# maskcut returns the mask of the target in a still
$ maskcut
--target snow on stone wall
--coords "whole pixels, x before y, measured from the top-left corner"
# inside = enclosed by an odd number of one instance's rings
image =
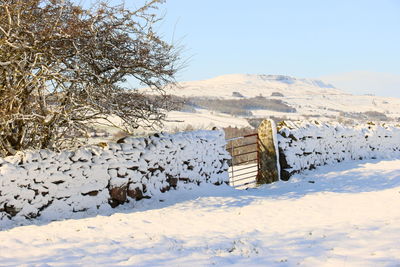
[[[287,180],[294,173],[308,169],[312,169],[318,166],[335,163],[348,160],[383,158],[400,157],[400,126],[366,124],[355,127],[348,127],[338,124],[330,124],[315,122],[290,122],[286,121],[281,123],[278,129],[278,139],[280,154],[280,164],[282,168],[282,179]]]
[[[167,134],[159,134],[146,138],[125,138],[119,143],[111,143],[104,146],[93,146],[79,149],[75,151],[65,151],[58,153],[46,150],[20,153],[15,156],[0,159],[0,221],[12,218],[16,221],[38,217],[50,219],[69,218],[73,213],[80,212],[95,214],[100,210],[116,206],[125,202],[150,197],[164,192],[172,188],[184,187],[186,183],[208,183],[221,184],[229,180],[227,171],[229,155],[225,149],[225,140],[223,131],[195,131],[171,135]]]

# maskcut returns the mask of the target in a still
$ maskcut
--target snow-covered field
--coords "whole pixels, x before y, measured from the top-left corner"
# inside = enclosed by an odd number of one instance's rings
[[[185,127],[190,126],[196,129],[206,129],[210,130],[214,127],[222,128],[231,126],[235,126],[240,128],[251,127],[247,120],[245,118],[235,117],[225,114],[210,111],[202,109],[197,109],[196,113],[191,113],[175,111],[169,112],[167,118],[168,121],[164,124],[163,130],[168,131],[172,131],[176,129],[180,131],[185,130]]]
[[[74,266],[78,265],[97,266],[250,266],[400,266],[400,160],[377,161],[371,160],[345,163],[330,167],[325,166],[314,171],[295,176],[288,182],[281,182],[249,190],[236,190],[226,186],[209,186],[195,187],[191,190],[169,192],[139,203],[134,207],[126,205],[112,215],[48,223],[44,222],[29,226],[22,226],[0,231],[0,266]]]

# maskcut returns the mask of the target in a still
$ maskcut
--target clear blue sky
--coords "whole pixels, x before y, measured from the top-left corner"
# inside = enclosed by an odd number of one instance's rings
[[[341,72],[360,71],[386,72],[400,75],[400,0],[246,0],[169,0],[160,8],[165,14],[165,20],[158,30],[170,39],[173,34],[186,48],[185,57],[191,57],[187,69],[180,74],[183,80],[200,79],[228,73],[250,73],[287,74],[302,77],[317,77]]]
[[[184,58],[189,58],[187,68],[180,73],[177,80],[199,80],[230,73],[283,74],[310,78],[355,71],[363,71],[388,73],[400,76],[400,0],[246,0],[168,0],[160,8],[160,12],[166,16],[157,29],[168,40],[177,41],[185,47]],[[129,6],[143,1],[126,0]],[[118,0],[110,1],[117,4]]]

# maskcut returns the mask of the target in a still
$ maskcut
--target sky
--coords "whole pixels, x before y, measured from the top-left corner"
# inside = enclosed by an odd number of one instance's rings
[[[357,93],[373,93],[380,95],[400,97],[400,0],[268,0],[168,0],[160,6],[159,13],[165,17],[157,26],[157,30],[166,40],[184,46],[182,55],[186,62],[186,67],[177,76],[178,81],[199,80],[232,73],[271,74],[281,74],[304,78],[330,77],[335,86],[335,77],[345,89]],[[396,77],[388,88],[385,83],[380,86],[380,81],[384,81],[387,76]],[[368,73],[377,78],[373,82],[379,86],[369,86],[370,81],[365,81]],[[352,73],[356,73],[352,83],[343,84],[343,80],[349,79]],[[126,3],[131,6],[138,5],[141,1],[127,0]],[[113,4],[119,0],[111,0]],[[353,86],[359,88],[352,91]],[[359,77],[361,72],[366,75]]]

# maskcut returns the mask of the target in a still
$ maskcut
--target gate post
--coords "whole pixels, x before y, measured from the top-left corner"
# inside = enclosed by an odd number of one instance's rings
[[[258,129],[259,145],[258,143],[259,170],[256,181],[258,185],[275,182],[279,180],[279,171],[277,153],[274,140],[275,132],[275,128],[270,120],[263,120]]]

